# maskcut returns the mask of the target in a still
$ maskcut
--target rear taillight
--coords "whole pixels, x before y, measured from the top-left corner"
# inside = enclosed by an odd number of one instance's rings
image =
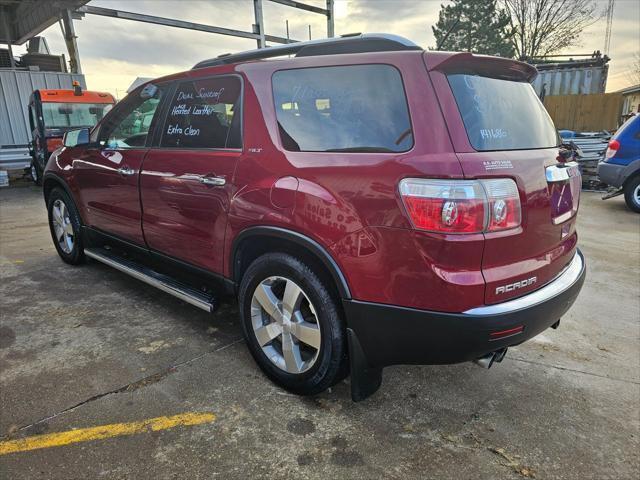
[[[510,229],[519,226],[521,221],[521,209],[517,187],[514,181],[510,179],[465,180],[415,179],[403,179],[399,185],[400,194],[414,227],[423,230],[444,233],[475,233]]]
[[[614,139],[609,142],[608,147],[605,153],[605,159],[609,159],[613,157],[616,154],[620,147],[620,142]]]
[[[489,216],[487,228],[488,231],[496,231],[509,229],[517,227],[521,224],[521,212],[520,201],[516,184],[512,179],[492,179],[481,181],[487,195],[489,207]]]

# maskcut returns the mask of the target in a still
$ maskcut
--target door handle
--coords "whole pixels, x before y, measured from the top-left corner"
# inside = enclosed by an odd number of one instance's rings
[[[118,169],[118,171],[119,173],[124,176],[131,176],[135,174],[136,173],[134,169],[127,167],[122,167]]]
[[[219,186],[224,186],[226,183],[226,179],[223,177],[213,176],[215,177],[206,176],[202,176],[204,177],[200,177],[200,182],[206,185]]]

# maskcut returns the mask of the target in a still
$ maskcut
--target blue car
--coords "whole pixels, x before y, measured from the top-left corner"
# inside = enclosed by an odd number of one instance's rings
[[[600,180],[618,189],[612,194],[606,195],[604,199],[611,198],[620,194],[624,194],[627,206],[634,212],[640,213],[640,115],[635,115],[626,121],[617,131],[610,141],[603,161],[598,164],[598,175]]]

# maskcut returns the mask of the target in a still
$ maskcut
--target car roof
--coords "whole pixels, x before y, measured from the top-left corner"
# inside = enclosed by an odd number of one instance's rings
[[[370,58],[376,54],[379,58],[387,53],[389,58],[403,53],[423,55],[428,69],[446,72],[467,72],[518,81],[531,81],[537,74],[536,68],[526,63],[506,58],[474,54],[467,52],[427,51],[406,38],[392,34],[376,33],[365,34],[360,33],[345,35],[340,37],[294,43],[246,51],[233,54],[224,54],[217,57],[199,62],[192,69],[151,80],[146,83],[162,82],[199,76],[203,73],[227,74],[237,72],[236,67],[245,64],[271,64],[281,68],[287,63],[296,64],[303,58],[317,58],[319,63],[327,63],[321,58],[331,56],[341,58],[352,55],[362,54]],[[263,62],[270,59],[275,62]],[[288,59],[285,55],[294,56]]]

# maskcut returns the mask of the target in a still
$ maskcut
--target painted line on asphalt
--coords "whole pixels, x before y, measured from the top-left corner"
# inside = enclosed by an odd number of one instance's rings
[[[216,418],[213,413],[185,413],[172,416],[163,416],[135,422],[125,423],[118,423],[40,435],[19,439],[0,442],[0,456],[12,453],[55,447],[76,443],[103,439],[169,429],[180,426],[190,426],[213,422]]]

